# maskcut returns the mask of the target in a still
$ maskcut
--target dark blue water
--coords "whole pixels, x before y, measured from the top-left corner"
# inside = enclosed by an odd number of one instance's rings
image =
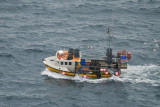
[[[71,107],[125,107],[123,106],[130,107],[160,107],[160,34],[160,0],[0,0],[0,107]],[[111,26],[111,30],[112,42],[111,46],[114,52],[124,49],[132,52],[132,57],[127,70],[123,70],[121,77],[114,77],[107,79],[90,80],[77,77],[68,77],[49,72],[42,63],[42,59],[49,56],[55,55],[55,52],[60,49],[79,48],[83,54],[89,54],[97,56],[105,56],[105,50],[108,46],[107,30],[107,26]],[[92,46],[92,50],[88,50],[88,46]]]

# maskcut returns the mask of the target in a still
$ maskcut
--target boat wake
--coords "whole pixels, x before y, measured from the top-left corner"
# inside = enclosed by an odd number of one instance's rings
[[[108,81],[112,81],[129,82],[134,84],[139,83],[145,83],[150,84],[154,86],[160,86],[160,66],[156,65],[144,65],[132,66],[128,65],[128,69],[124,70],[122,70],[122,73],[120,77],[113,76],[110,78],[93,79],[89,79],[80,77],[77,75],[75,77],[71,77],[67,76],[52,72],[48,71],[48,69],[45,69],[42,73],[41,71],[41,75],[45,75],[56,79],[64,79],[73,80],[77,82],[81,82],[96,83],[100,83]]]

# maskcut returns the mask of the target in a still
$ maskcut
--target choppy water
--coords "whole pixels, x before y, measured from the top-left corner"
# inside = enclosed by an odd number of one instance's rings
[[[160,29],[160,0],[0,0],[0,107],[26,107],[30,106],[51,107],[92,107],[90,106],[99,107],[112,107],[118,106],[123,107],[125,106],[160,107]],[[123,70],[121,77],[114,77],[107,79],[90,80],[81,78],[77,76],[75,77],[66,77],[55,73],[51,73],[46,69],[42,62],[43,58],[54,55],[58,49],[79,48],[83,54],[89,54],[99,56],[104,56],[106,47],[108,46],[107,37],[107,28],[110,24],[111,28],[112,42],[111,46],[114,52],[118,50],[125,49],[132,52],[132,59],[127,70]],[[86,48],[90,46],[94,47],[90,50]]]

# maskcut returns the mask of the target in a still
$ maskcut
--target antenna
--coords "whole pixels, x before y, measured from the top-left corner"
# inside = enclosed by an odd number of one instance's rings
[[[109,25],[107,33],[109,36],[109,49],[110,47],[110,27]]]

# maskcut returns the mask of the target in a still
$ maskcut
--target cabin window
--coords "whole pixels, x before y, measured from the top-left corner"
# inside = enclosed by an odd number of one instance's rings
[[[63,65],[63,62],[61,62],[61,65]]]
[[[67,62],[65,62],[65,65],[67,65]]]
[[[72,65],[72,62],[69,62],[69,65]]]

